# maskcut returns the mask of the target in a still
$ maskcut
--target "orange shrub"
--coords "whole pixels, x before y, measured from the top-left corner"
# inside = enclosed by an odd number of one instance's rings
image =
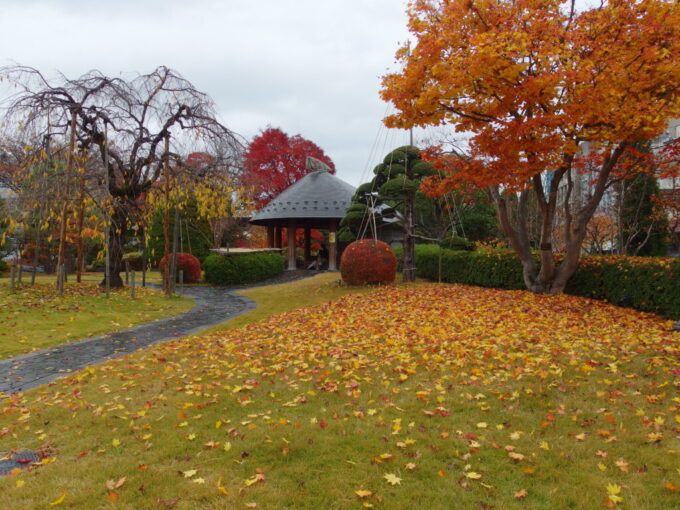
[[[385,284],[394,282],[396,274],[397,260],[390,246],[384,242],[371,239],[362,239],[350,244],[343,253],[340,266],[341,277],[344,282],[351,285],[357,285],[381,283]]]

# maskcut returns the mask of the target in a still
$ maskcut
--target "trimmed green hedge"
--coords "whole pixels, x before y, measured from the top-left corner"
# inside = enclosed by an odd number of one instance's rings
[[[568,283],[564,293],[607,301],[615,304],[629,306],[641,311],[654,313],[673,319],[680,319],[680,259],[615,256],[583,256],[577,271]],[[443,249],[441,253],[441,281],[446,282],[507,289],[525,289],[520,261],[513,252],[493,251],[454,251]],[[417,245],[416,250],[417,276],[438,282],[440,250],[437,245]]]
[[[206,257],[203,266],[206,281],[216,285],[229,285],[256,282],[282,274],[284,270],[284,257],[278,253],[250,253],[246,254],[236,254],[227,256],[212,254]]]

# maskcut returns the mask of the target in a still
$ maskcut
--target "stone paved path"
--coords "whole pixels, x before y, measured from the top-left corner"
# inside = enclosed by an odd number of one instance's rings
[[[181,293],[195,300],[196,306],[186,313],[98,337],[89,338],[43,350],[0,361],[0,395],[22,392],[64,376],[69,373],[100,362],[132,352],[155,343],[193,334],[207,327],[215,325],[254,309],[256,305],[254,301],[234,293],[249,287],[279,284],[319,273],[312,271],[289,271],[278,277],[254,285],[234,287],[185,286]]]

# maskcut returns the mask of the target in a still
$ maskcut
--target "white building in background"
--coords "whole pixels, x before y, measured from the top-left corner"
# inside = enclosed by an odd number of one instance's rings
[[[573,168],[571,178],[573,185],[570,196],[570,202],[573,208],[577,208],[585,203],[590,198],[593,183],[597,175],[595,171],[578,171]],[[609,217],[610,221],[617,216],[617,199],[615,189],[611,187],[605,191],[594,217],[595,222],[599,221],[599,226],[603,228],[607,221],[602,221],[602,217]],[[660,152],[667,145],[680,137],[680,119],[671,119],[664,133],[652,141],[652,149],[656,152]],[[660,192],[665,196],[680,196],[680,177],[659,179]],[[602,238],[597,249],[609,252],[616,252],[618,241],[612,234],[611,239],[604,239],[605,233],[601,232]],[[568,180],[566,176],[561,180],[558,190],[558,203],[563,204],[567,194]],[[556,221],[556,233],[554,241],[557,246],[560,241],[559,231],[563,220],[560,216],[561,210],[559,206]],[[673,244],[680,247],[680,224],[674,224],[671,220],[671,226],[674,230]],[[582,154],[587,156],[592,150],[589,144],[584,144],[581,150]],[[545,185],[550,186],[552,176],[549,172]],[[588,239],[585,240],[584,249],[589,252]]]
[[[680,119],[672,119],[669,123],[668,127],[664,133],[654,140],[653,144],[654,150],[660,150],[667,144],[679,138],[680,138]],[[678,177],[672,178],[660,179],[659,184],[662,191],[667,190],[680,190],[680,178]]]

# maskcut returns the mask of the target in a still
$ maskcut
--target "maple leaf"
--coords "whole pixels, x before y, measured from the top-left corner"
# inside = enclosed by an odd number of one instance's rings
[[[610,501],[615,504],[622,502],[623,498],[619,496],[621,489],[620,485],[614,484],[609,484],[606,486],[607,496]]]
[[[368,490],[361,489],[356,491],[355,490],[355,494],[361,499],[369,497],[373,494],[372,492]]]
[[[194,469],[190,469],[192,470],[182,471],[181,472],[185,478],[190,478],[194,476],[197,472],[198,471]]]
[[[391,473],[388,473],[384,475],[384,479],[391,485],[400,485],[402,479]]]
[[[629,470],[629,463],[622,458],[621,458],[616,461],[615,460],[615,465],[623,472],[628,472]]]
[[[524,489],[522,489],[514,493],[514,497],[519,500],[522,500],[526,498],[528,494],[528,492]]]
[[[123,477],[117,480],[110,480],[106,481],[105,485],[106,487],[109,491],[113,491],[120,488],[125,484],[127,477]]]

